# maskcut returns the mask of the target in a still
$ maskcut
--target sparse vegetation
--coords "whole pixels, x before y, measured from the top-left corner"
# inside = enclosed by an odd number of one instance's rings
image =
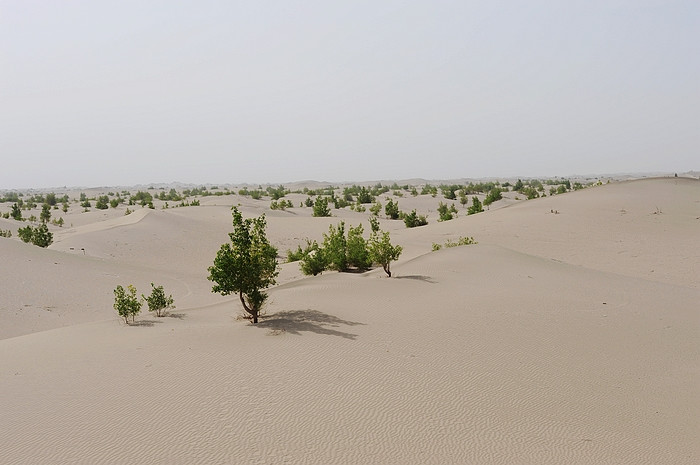
[[[457,241],[453,241],[449,238],[444,245],[437,243],[432,243],[432,250],[435,251],[441,250],[443,247],[448,248],[456,247],[460,246],[477,244],[473,237],[460,237]]]

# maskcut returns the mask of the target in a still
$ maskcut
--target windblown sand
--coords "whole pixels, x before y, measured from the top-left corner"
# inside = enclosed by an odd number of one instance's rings
[[[440,195],[399,198],[401,209],[428,212],[430,225],[407,230],[400,221],[381,220],[382,225],[405,250],[390,279],[380,269],[361,274],[328,273],[304,278],[295,263],[283,265],[279,286],[271,288],[268,315],[257,326],[236,317],[242,313],[238,299],[212,294],[206,270],[231,228],[230,205],[241,203],[245,215],[267,214],[269,237],[282,253],[309,238],[319,240],[330,223],[367,224],[367,214],[334,209],[335,218],[312,218],[310,208],[270,211],[268,202],[235,196],[202,198],[202,206],[163,210],[139,209],[127,217],[122,210],[69,214],[49,250],[0,237],[0,318],[0,464],[72,463],[99,464],[285,463],[700,464],[700,181],[688,179],[652,179],[612,184],[514,204],[475,215],[438,223],[435,211]],[[112,306],[115,285],[133,284],[146,294],[154,281],[174,296],[177,307],[164,319],[141,314],[133,327],[121,323]],[[432,244],[471,235],[480,243],[432,252]],[[0,230],[17,226],[10,220],[1,220]],[[306,197],[290,195],[296,205]]]

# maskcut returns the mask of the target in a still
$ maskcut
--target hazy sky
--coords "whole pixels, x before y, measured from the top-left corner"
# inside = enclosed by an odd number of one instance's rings
[[[198,183],[282,182],[299,180],[352,181],[421,177],[436,179],[495,176],[536,176],[700,169],[700,1],[380,1],[114,1],[0,1],[0,188],[121,185],[178,181]]]

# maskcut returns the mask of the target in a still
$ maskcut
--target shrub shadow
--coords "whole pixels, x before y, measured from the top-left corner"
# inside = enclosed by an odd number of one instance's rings
[[[351,326],[364,325],[364,323],[355,322],[343,320],[337,317],[315,310],[295,310],[276,313],[265,317],[255,326],[260,328],[264,328],[276,332],[286,332],[300,336],[302,332],[306,331],[315,333],[342,337],[348,339],[355,340],[358,335],[337,330],[331,328],[337,328],[342,325]]]
[[[138,326],[151,327],[155,325],[156,323],[160,324],[161,322],[160,321],[152,320],[137,320],[139,321],[131,322],[127,325],[132,326]]]
[[[405,276],[395,276],[391,279],[408,279],[421,281],[433,284],[437,283],[430,276],[420,275],[407,275]]]
[[[187,316],[186,315],[185,313],[174,313],[168,312],[162,317],[170,318],[174,318],[182,320],[183,319]]]

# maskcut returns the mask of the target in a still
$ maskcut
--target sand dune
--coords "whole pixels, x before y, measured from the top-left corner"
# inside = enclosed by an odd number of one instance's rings
[[[66,305],[98,301],[102,317],[91,319],[78,312],[60,328],[40,332],[26,320],[16,317],[9,335],[25,334],[0,340],[1,446],[2,463],[590,463],[699,463],[700,338],[698,334],[700,182],[688,180],[659,179],[615,184],[532,201],[409,230],[388,221],[394,240],[407,248],[389,280],[380,269],[362,274],[331,273],[304,278],[288,263],[282,283],[270,291],[269,315],[255,326],[235,318],[240,311],[236,300],[210,294],[205,269],[230,228],[229,205],[149,212],[139,222],[104,225],[67,234],[49,250],[0,239],[2,254],[15,273],[2,272],[4,302],[27,299],[27,285]],[[140,284],[156,275],[184,304],[169,318],[140,317],[138,326],[123,326],[111,308],[112,272]],[[319,235],[342,217],[354,224],[364,217],[349,211],[339,218],[319,219],[301,211],[268,213],[269,235],[279,246]],[[466,235],[475,237],[480,244],[431,252],[432,243]],[[61,281],[39,280],[61,266]],[[262,211],[262,203],[243,206],[248,215]],[[86,243],[86,256],[68,251]],[[61,293],[62,286],[72,290],[72,297]],[[426,196],[415,201],[436,205]]]

